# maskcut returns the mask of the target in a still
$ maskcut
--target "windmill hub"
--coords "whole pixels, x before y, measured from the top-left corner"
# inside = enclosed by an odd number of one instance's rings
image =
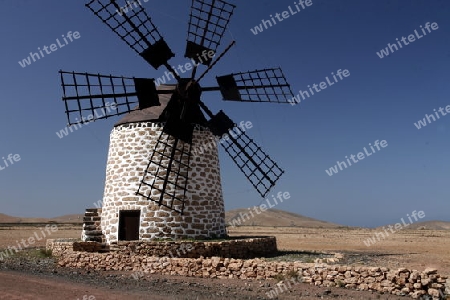
[[[194,80],[188,79],[182,79],[180,83],[177,86],[177,90],[181,97],[185,100],[192,103],[192,102],[197,103],[199,102],[202,92],[201,85],[200,87],[199,83]]]

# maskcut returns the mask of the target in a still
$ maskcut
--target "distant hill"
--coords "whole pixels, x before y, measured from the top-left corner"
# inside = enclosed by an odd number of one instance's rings
[[[83,217],[84,216],[80,214],[68,215],[52,218],[29,218],[15,217],[0,213],[0,223],[46,223],[50,222],[65,223],[82,223]]]
[[[276,209],[270,209],[257,215],[253,210],[254,217],[251,216],[247,208],[231,210],[225,213],[225,220],[227,224],[233,224],[236,226],[267,226],[271,227],[275,226],[282,227],[293,227],[328,228],[349,227],[308,217],[298,214]],[[82,223],[84,214],[75,214],[65,215],[53,218],[24,218],[11,216],[0,213],[0,223],[46,223],[50,222],[65,223]],[[429,221],[413,223],[402,229],[409,230],[450,230],[450,222],[433,220],[435,221]],[[246,213],[250,216],[250,220],[240,218]],[[377,230],[389,225],[373,228]]]
[[[231,210],[225,213],[225,219],[227,224],[238,226],[259,226],[272,226],[285,227],[289,226],[323,228],[331,228],[344,227],[344,226],[303,216],[298,214],[276,209],[270,209],[257,215],[253,210],[254,217],[251,217],[249,210],[246,208]],[[245,214],[249,215],[250,219],[249,220],[245,217],[241,217]]]
[[[410,224],[410,225],[404,228],[407,230],[419,230],[423,229],[436,230],[450,230],[450,222],[433,220],[431,221],[427,221],[415,223]]]
[[[450,222],[444,221],[436,221],[438,220],[426,221],[422,222],[410,223],[405,220],[406,224],[410,224],[407,226],[403,225],[403,223],[399,222],[402,226],[401,230],[450,230]],[[393,226],[395,229],[395,224],[386,224],[387,225],[379,226],[372,229],[377,230],[381,230],[388,229],[389,225]]]
[[[58,217],[50,219],[51,221],[55,221],[59,223],[82,223],[84,215],[82,214],[72,214],[68,215],[65,215]]]
[[[15,223],[17,222],[19,218],[10,216],[0,213],[0,223]]]
[[[254,213],[255,217],[250,219],[249,221],[241,220],[241,226],[275,226],[286,227],[291,226],[321,228],[331,228],[344,227],[344,226],[307,217],[297,214],[285,211],[273,209],[271,209],[259,214]],[[82,223],[83,218],[83,214],[74,214],[51,218],[27,218],[15,217],[3,214],[0,213],[0,223],[45,223],[49,222],[66,223]],[[225,219],[227,224],[231,222],[234,219],[240,218],[240,213],[246,213],[250,215],[248,209],[235,209],[237,210],[232,210],[225,213]]]

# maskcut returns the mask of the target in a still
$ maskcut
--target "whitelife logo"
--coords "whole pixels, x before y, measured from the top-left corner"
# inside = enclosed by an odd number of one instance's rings
[[[230,136],[235,139],[239,137],[243,133],[247,130],[253,128],[253,125],[251,121],[241,121],[239,126],[237,126],[231,129],[228,133],[224,134],[221,138],[215,137],[208,142],[200,145],[194,148],[192,152],[192,154],[196,156],[201,155],[203,155],[208,149],[210,150],[215,149],[218,143],[222,144],[222,145],[226,142],[230,140]]]
[[[118,14],[121,16],[128,13],[130,8],[131,11],[134,11],[135,8],[138,8],[142,6],[141,0],[134,0],[136,1],[128,1],[126,2],[127,4],[121,7],[120,10],[116,9],[117,14]],[[150,0],[142,0],[145,3],[149,1]]]
[[[170,255],[170,258],[174,258],[177,258],[183,256],[181,255],[186,255],[186,253],[191,251],[194,250],[194,246],[190,243],[181,243],[179,247],[176,252],[176,255],[173,255],[172,251],[169,251]],[[137,271],[131,275],[135,280],[139,280],[141,278],[145,275],[143,271]],[[166,254],[166,256],[160,257],[157,258],[157,262],[155,263],[162,265],[166,262],[169,258]],[[152,269],[156,269],[154,263]],[[180,249],[181,251],[183,253],[180,253]]]
[[[195,59],[191,59],[191,62],[188,62],[183,65],[179,64],[178,66],[172,66],[173,69],[176,74],[176,75],[180,76],[180,74],[183,74],[190,71],[195,67],[199,66],[199,65],[204,63],[202,62],[208,61],[215,57],[215,52],[211,50],[203,50],[202,52],[197,54],[197,58],[198,64]],[[175,79],[175,75],[171,73],[173,72],[165,71],[164,75],[160,77],[155,80],[155,84],[156,86],[160,86],[161,84],[165,84]]]
[[[290,106],[294,106],[300,103],[301,101],[314,95],[314,91],[318,93],[335,84],[350,76],[350,73],[348,69],[342,70],[340,69],[336,71],[336,74],[333,73],[335,72],[331,72],[334,82],[328,78],[328,76],[325,77],[326,81],[321,82],[318,84],[314,83],[312,86],[308,85],[309,93],[306,91],[299,90],[299,92],[297,95],[287,101],[292,105]],[[338,80],[336,76],[338,76],[340,80],[340,81]]]
[[[356,156],[352,153],[349,159],[347,155],[345,157],[349,166],[353,166],[351,161],[353,161],[353,163],[357,163],[362,160],[369,156],[373,155],[376,152],[371,143],[369,143],[370,148],[372,152],[367,151],[366,147],[362,148],[364,149],[364,154],[363,152],[359,152]],[[324,171],[330,176],[334,175],[332,174],[336,174],[339,172],[338,167],[342,172],[343,168],[343,167],[347,168],[347,165],[344,160],[343,162],[337,161],[337,165],[326,170]],[[383,149],[384,148],[388,146],[388,144],[386,140],[381,140],[383,141],[375,140],[374,145],[377,149],[379,151],[381,150],[380,145]]]
[[[30,52],[29,56],[21,61],[18,62],[21,67],[24,68],[27,66],[31,65],[32,62],[37,62],[35,61],[39,60],[44,57],[44,55],[43,51],[48,55],[64,47],[70,43],[66,40],[69,39],[71,43],[75,40],[79,39],[81,37],[80,32],[76,31],[72,33],[72,31],[69,31],[65,37],[64,33],[62,36],[65,43],[65,44],[61,43],[61,42],[58,37],[56,40],[56,44],[54,43],[49,46],[49,47],[45,45],[44,46],[42,50],[39,46],[38,48],[38,52],[40,53],[36,53]]]
[[[5,160],[5,157],[2,157],[3,163],[3,165],[0,161],[0,171],[1,171],[11,166],[16,162],[18,162],[22,159],[21,158],[19,154],[14,154],[14,156],[11,152],[7,157]]]
[[[78,298],[76,299],[79,300],[96,300],[96,297],[92,295],[84,295],[82,299]]]
[[[40,228],[39,229],[41,230],[40,235],[38,232],[34,232],[34,236],[29,237],[27,240],[23,239],[20,242],[16,240],[17,246],[8,246],[8,247],[5,251],[1,252],[0,253],[0,261],[2,261],[15,253],[13,251],[16,253],[22,250],[22,245],[25,249],[35,244],[36,240],[39,241],[47,237],[46,232],[45,234],[44,229]],[[45,225],[45,230],[49,236],[54,232],[58,231],[58,229],[57,225]]]
[[[414,123],[414,124],[419,131],[422,127],[428,126],[427,125],[427,120],[429,125],[430,124],[438,119],[440,119],[440,117],[436,109],[433,109],[435,116],[433,114],[427,115],[429,114],[425,114],[425,118],[424,118],[416,123]],[[450,113],[450,105],[447,105],[445,108],[445,113],[443,107],[441,107],[437,110],[442,114],[440,115],[445,116]]]
[[[117,112],[117,106],[116,108],[117,103],[113,102],[113,103],[106,102],[105,107],[98,110],[99,109],[94,110],[94,114],[90,114],[87,116],[82,116],[82,119],[75,118],[75,121],[79,123],[66,127],[58,132],[56,132],[56,136],[57,135],[59,139],[61,139],[77,130],[83,128],[81,127],[86,126],[98,119],[105,117],[109,113],[113,112]]]
[[[427,35],[427,33],[424,28],[420,25],[423,35],[421,35],[416,31],[418,30],[414,30],[414,34],[410,34],[406,39],[406,37],[402,36],[403,37],[399,40],[397,37],[396,39],[398,46],[395,43],[393,44],[388,43],[386,48],[381,50],[375,53],[380,57],[380,59],[390,55],[390,53],[394,53],[394,51],[398,51],[400,49],[397,47],[403,48],[401,42],[399,41],[401,40],[405,46],[406,46],[415,41],[422,38],[423,37]],[[428,33],[431,33],[430,27],[432,30],[436,30],[439,28],[437,23],[435,22],[432,23],[428,22],[425,25],[426,30],[427,28]],[[409,43],[405,40],[408,39]]]
[[[388,228],[392,234],[397,233],[395,232],[403,229],[414,223],[414,221],[410,218],[412,217],[417,223],[418,219],[417,216],[421,219],[425,217],[425,215],[424,211],[419,211],[418,213],[415,209],[411,214],[411,217],[408,213],[407,216],[410,223],[406,223],[404,219],[405,218],[401,218],[401,223],[397,223],[393,226],[388,224]],[[382,228],[384,232],[378,232],[370,238],[366,239],[368,240],[363,241],[366,246],[368,247],[377,243],[377,240],[381,242],[381,238],[384,239],[389,236],[389,233],[385,227]]]
[[[263,32],[264,30],[276,25],[278,19],[278,22],[282,22],[290,17],[295,15],[304,10],[308,7],[312,5],[312,0],[308,0],[304,1],[303,0],[299,0],[298,2],[299,3],[295,2],[294,3],[295,8],[288,6],[288,10],[284,11],[281,13],[276,12],[274,17],[271,13],[270,18],[270,20],[268,20],[262,19],[260,24],[250,29],[251,32],[255,35],[256,35]]]
[[[238,217],[233,218],[229,223],[231,227],[240,226],[242,222],[245,222],[250,220],[250,219],[255,217],[253,211],[258,215],[279,204],[277,200],[278,199],[282,204],[283,200],[291,199],[291,196],[289,192],[281,192],[281,191],[277,193],[277,197],[275,199],[275,195],[271,195],[274,202],[274,204],[272,204],[269,198],[265,198],[267,205],[263,203],[258,206],[255,206],[251,208],[247,208],[251,216],[251,217],[246,213],[244,213],[240,212]]]

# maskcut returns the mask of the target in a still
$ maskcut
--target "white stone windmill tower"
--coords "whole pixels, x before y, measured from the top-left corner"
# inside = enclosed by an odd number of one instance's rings
[[[220,91],[224,100],[247,102],[264,102],[287,103],[293,94],[280,68],[266,69],[217,77],[218,87],[200,87],[200,81],[235,43],[233,42],[213,61],[235,6],[221,0],[192,0],[187,43],[185,57],[191,60],[185,67],[191,66],[192,72],[190,77],[182,78],[169,61],[174,55],[141,5],[128,14],[117,14],[121,7],[117,0],[90,0],[86,6],[147,62],[156,69],[164,65],[178,84],[156,87],[153,79],[121,77],[106,75],[60,71],[67,117],[70,125],[76,125],[109,117],[126,114],[111,131],[102,212],[97,217],[94,210],[88,210],[87,215],[91,219],[84,224],[86,231],[96,231],[94,239],[89,235],[84,235],[83,240],[102,240],[108,244],[123,240],[151,240],[157,238],[210,238],[226,236],[224,205],[221,185],[217,141],[225,136],[221,143],[226,151],[263,198],[275,184],[283,172],[273,160],[222,112],[213,114],[201,100],[201,93],[207,91]],[[195,79],[198,67],[207,66],[202,75]]]

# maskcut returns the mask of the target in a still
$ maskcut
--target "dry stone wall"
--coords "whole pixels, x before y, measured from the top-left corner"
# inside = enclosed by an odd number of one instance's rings
[[[433,299],[443,299],[446,281],[447,277],[438,274],[436,269],[427,269],[423,271],[411,270],[403,268],[392,270],[376,267],[362,267],[291,262],[269,261],[262,259],[244,260],[240,259],[215,257],[209,258],[174,258],[139,255],[130,256],[119,253],[96,253],[72,252],[65,255],[59,259],[59,266],[88,269],[127,271],[152,274],[176,275],[207,278],[214,278],[267,279],[277,277],[283,277],[298,276],[303,282],[318,286],[330,287],[335,286],[368,291],[375,291],[389,294],[410,296],[414,299],[429,299],[424,297],[428,295]]]
[[[121,242],[115,247],[117,251],[102,253],[94,253],[85,251],[100,251],[100,244],[92,242],[78,242],[47,239],[47,249],[51,249],[58,260],[59,266],[97,270],[106,270],[129,271],[133,274],[152,274],[175,275],[206,278],[222,278],[257,279],[284,278],[297,277],[303,282],[318,286],[329,287],[337,286],[346,288],[409,296],[415,299],[444,299],[447,277],[438,273],[436,269],[428,268],[422,271],[401,268],[394,270],[382,267],[330,265],[321,263],[311,263],[276,261],[269,261],[265,259],[246,259],[212,256],[215,248],[211,245],[222,243],[222,249],[233,248],[242,254],[246,253],[245,247],[251,246],[256,251],[263,251],[264,243],[268,249],[273,244],[276,250],[276,239],[269,237],[225,242],[190,242],[186,241],[170,242],[153,242],[149,243],[135,242]],[[221,254],[226,255],[222,250]]]
[[[46,242],[46,250],[51,250],[53,256],[58,257],[72,253],[73,253],[73,248],[74,243],[78,240],[74,239],[47,239]]]
[[[162,124],[147,122],[120,125],[114,128],[110,136],[110,144],[107,165],[105,186],[101,218],[101,228],[107,244],[118,242],[119,211],[124,210],[140,210],[140,221],[139,240],[147,241],[160,238],[174,238],[172,239],[221,237],[226,234],[224,205],[223,201],[217,145],[211,132],[204,128],[198,127],[194,130],[193,145],[194,149],[202,147],[202,155],[195,151],[190,160],[190,167],[187,198],[183,215],[166,208],[135,194],[138,189],[140,181],[147,167],[152,151],[156,148],[162,152],[163,145],[156,147],[157,141],[162,131]],[[145,187],[140,191],[147,194],[149,188]],[[158,167],[151,165],[149,169]]]

